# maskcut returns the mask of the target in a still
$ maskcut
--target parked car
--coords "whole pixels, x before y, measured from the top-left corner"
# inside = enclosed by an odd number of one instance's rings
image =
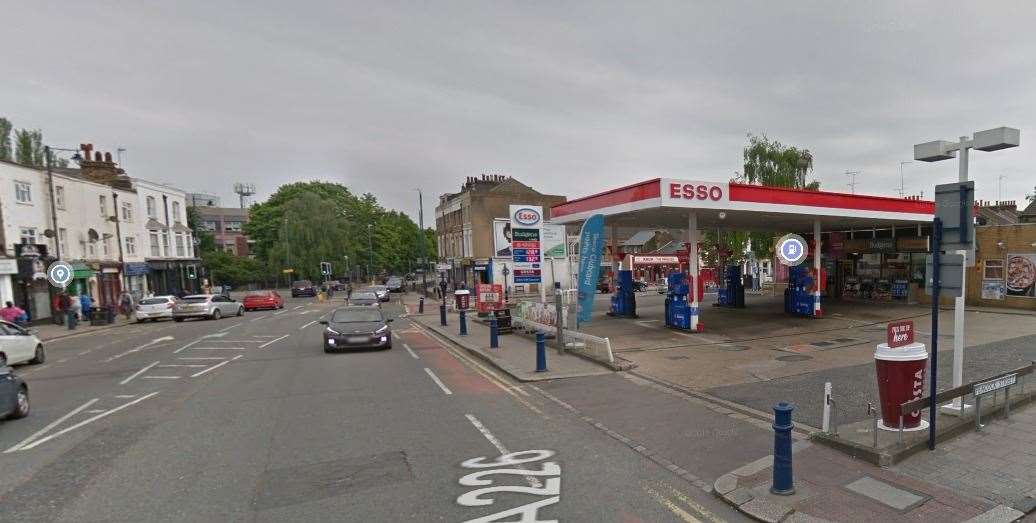
[[[366,288],[365,290],[375,293],[378,297],[381,302],[387,302],[390,300],[389,291],[388,287],[383,285],[374,285]]]
[[[306,280],[298,280],[293,283],[291,289],[291,297],[297,297],[304,296],[315,297],[317,294],[317,288],[312,281]]]
[[[135,308],[135,317],[137,322],[143,322],[146,320],[157,321],[160,319],[171,319],[173,316],[172,311],[176,301],[175,297],[171,295],[163,295],[142,299]]]
[[[327,280],[326,285],[329,289],[337,292],[338,291],[344,290],[345,286],[340,280]]]
[[[231,298],[220,295],[204,294],[185,296],[174,305],[173,312],[174,321],[181,322],[188,318],[204,318],[217,320],[224,316],[236,315],[240,316],[244,314],[244,306]]]
[[[259,291],[253,291],[244,297],[242,304],[246,311],[262,309],[279,309],[283,308],[284,304],[282,297],[275,290],[261,290]]]
[[[354,348],[379,348],[392,349],[392,339],[389,324],[394,320],[385,317],[379,307],[348,306],[343,308],[336,309],[328,320],[320,320],[321,324],[326,326],[323,336],[324,340],[324,352],[331,352],[339,349]]]
[[[362,291],[360,292],[354,292],[351,298],[346,299],[349,305],[364,306],[373,306],[380,307],[380,303],[381,301],[379,297],[376,293],[367,291]]]
[[[0,367],[8,365],[14,365],[23,363],[38,364],[44,363],[46,356],[43,345],[36,335],[35,329],[29,330],[15,324],[0,320]]]
[[[7,366],[0,366],[0,419],[16,419],[26,417],[30,411],[29,393],[27,385],[22,378],[15,374],[12,368]]]
[[[396,293],[405,291],[404,282],[402,278],[398,276],[392,276],[387,279],[386,286],[389,292],[394,292]]]
[[[215,295],[221,295],[229,297],[230,296],[230,292],[232,288],[230,285],[217,285],[212,287],[211,293]]]

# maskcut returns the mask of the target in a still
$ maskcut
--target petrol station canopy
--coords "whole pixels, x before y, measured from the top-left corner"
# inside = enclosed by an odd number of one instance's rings
[[[552,207],[550,218],[553,223],[569,224],[581,222],[593,214],[602,214],[608,227],[630,228],[661,227],[687,229],[689,213],[693,211],[696,216],[698,229],[722,228],[732,230],[789,232],[811,232],[817,220],[825,230],[862,230],[931,223],[934,213],[934,202],[922,200],[773,187],[735,183],[656,178],[569,201]]]

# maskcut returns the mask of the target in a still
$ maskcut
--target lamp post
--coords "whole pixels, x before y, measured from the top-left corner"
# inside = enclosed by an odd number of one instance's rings
[[[899,189],[899,193],[900,197],[904,197],[905,193],[905,183],[903,167],[904,165],[914,163],[911,161],[899,161],[899,167],[901,178],[901,183]]]
[[[501,271],[504,277],[504,290],[505,306],[508,301],[508,288],[509,290],[508,275],[510,274],[510,270],[506,264],[503,264]]]
[[[422,280],[423,295],[426,299],[428,297],[427,284],[427,261],[426,244],[425,231],[423,223],[423,195],[421,190],[419,187],[417,190],[419,198],[419,251],[421,260]]]
[[[940,140],[914,145],[914,160],[932,162],[955,158],[959,151],[958,166],[958,182],[968,182],[969,149],[973,149],[990,152],[1018,146],[1020,142],[1020,130],[1007,127],[1000,127],[974,133],[971,139],[966,136],[960,136],[957,143]],[[963,376],[964,322],[965,291],[962,290],[962,296],[955,298],[954,319],[953,387],[962,386]],[[960,415],[968,408],[958,396],[951,404],[943,406],[941,410],[947,414]],[[966,290],[965,279],[968,266],[975,263],[975,259],[969,259],[968,251],[957,251],[966,258],[962,268],[961,288]],[[935,383],[934,359],[931,382]]]
[[[372,234],[373,224],[368,224],[367,229],[368,227],[369,251],[369,257],[367,269],[367,275],[371,285],[373,283],[373,279],[371,271],[373,264],[373,259]]]
[[[349,276],[351,281],[351,274],[349,271],[349,267],[348,262],[349,258],[348,255],[343,255],[344,263],[344,267],[345,274]]]

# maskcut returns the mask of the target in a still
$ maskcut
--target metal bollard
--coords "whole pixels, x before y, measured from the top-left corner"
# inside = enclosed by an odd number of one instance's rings
[[[791,432],[793,427],[792,420],[792,412],[795,408],[791,404],[782,401],[773,407],[775,418],[773,425],[774,433],[774,447],[773,478],[770,492],[777,495],[790,495],[795,493],[793,481],[792,456],[792,441]]]
[[[490,321],[490,348],[499,348],[498,331],[498,325],[497,321],[494,316]]]
[[[444,303],[439,306],[440,316],[440,325],[444,327],[447,326],[446,305]]]
[[[466,312],[463,308],[459,312],[459,334],[463,336],[468,334],[466,320]]]
[[[545,342],[545,336],[543,332],[536,332],[536,372],[547,372]]]
[[[419,297],[418,312],[420,314],[424,314],[424,299],[422,296],[420,299]]]
[[[867,403],[867,414],[872,417],[872,434],[873,438],[872,442],[875,449],[878,447],[878,411],[872,403]]]

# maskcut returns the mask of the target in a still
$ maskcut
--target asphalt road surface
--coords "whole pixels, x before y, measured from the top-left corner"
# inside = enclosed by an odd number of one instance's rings
[[[401,318],[394,323],[394,347],[390,350],[324,354],[318,320],[338,303],[320,304],[310,299],[291,299],[283,311],[250,312],[241,318],[134,325],[47,342],[48,363],[16,368],[30,386],[33,412],[23,420],[0,422],[0,521],[221,521],[527,521],[741,521],[745,520],[709,495],[529,388],[509,381]],[[402,309],[394,302],[384,309],[394,315]]]

